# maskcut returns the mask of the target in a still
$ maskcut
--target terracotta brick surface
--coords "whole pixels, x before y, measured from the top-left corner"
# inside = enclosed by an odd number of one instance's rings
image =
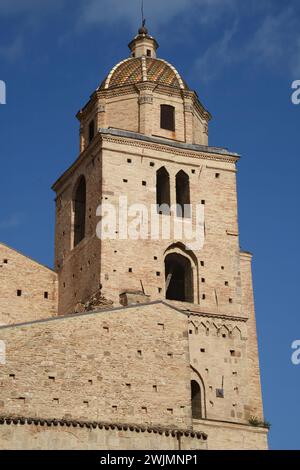
[[[0,328],[0,339],[6,344],[6,363],[0,366],[0,415],[115,422],[205,431],[208,441],[196,443],[190,435],[181,448],[238,449],[267,449],[267,430],[263,427],[254,428],[248,424],[250,416],[264,421],[262,402],[251,269],[252,255],[240,251],[236,180],[238,155],[227,150],[208,146],[208,124],[211,117],[194,92],[188,89],[174,68],[163,65],[163,74],[155,61],[157,44],[154,39],[139,36],[130,46],[137,59],[149,48],[159,77],[157,81],[143,69],[135,76],[135,72],[115,74],[113,81],[107,78],[77,115],[79,122],[80,155],[53,186],[56,196],[55,273],[5,246],[0,244],[0,320],[2,324],[21,323],[42,319],[46,321]],[[196,231],[195,207],[200,206],[204,212],[205,239],[203,247],[188,249],[189,239],[172,233],[169,237],[151,238],[151,226],[146,227],[146,237],[140,238],[120,237],[125,222],[115,226],[109,239],[100,240],[96,233],[101,219],[97,211],[101,204],[111,204],[118,217],[120,198],[126,197],[128,206],[142,203],[149,215],[156,204],[156,172],[163,167],[170,175],[171,205],[176,203],[176,175],[183,170],[189,179],[192,217],[183,223]],[[167,435],[160,441],[145,434],[136,438],[109,428],[104,431],[75,430],[72,437],[61,428],[47,429],[12,426],[0,420],[0,448],[11,448],[19,441],[18,448],[109,448],[148,448],[152,446],[174,449],[179,443]],[[170,253],[185,256],[193,267],[190,279],[191,302],[166,301],[165,257]],[[77,182],[84,176],[86,185],[85,237],[74,247],[75,216],[74,211]],[[70,317],[98,291],[111,305],[110,310]],[[160,108],[163,103],[175,108],[175,132],[160,128]],[[191,380],[199,383],[201,399],[201,419],[193,419],[191,401]],[[156,215],[160,222],[169,221],[177,226],[183,222],[181,218]],[[94,120],[96,134],[89,143],[89,126]],[[144,299],[145,305],[126,306]],[[170,77],[174,86],[166,86]],[[23,290],[18,298],[17,290]]]
[[[0,244],[0,324],[2,325],[35,320],[57,315],[57,274],[50,269],[32,260],[13,249],[1,243]]]

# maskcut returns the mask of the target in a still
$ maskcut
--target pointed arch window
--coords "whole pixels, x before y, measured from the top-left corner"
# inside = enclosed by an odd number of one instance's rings
[[[86,182],[84,176],[81,176],[78,181],[75,188],[73,200],[74,222],[74,247],[80,243],[84,239],[85,235],[85,229],[86,207]]]
[[[200,386],[197,381],[193,380],[191,382],[191,393],[192,413],[192,418],[195,419],[201,419],[202,417],[201,395],[201,390]]]
[[[190,198],[190,187],[189,176],[182,170],[177,173],[176,178],[176,193],[177,215],[179,217],[184,217],[188,218],[191,217]]]
[[[165,167],[161,167],[157,172],[156,177],[156,197],[157,209],[158,213],[168,215],[170,214],[170,179],[169,174]]]

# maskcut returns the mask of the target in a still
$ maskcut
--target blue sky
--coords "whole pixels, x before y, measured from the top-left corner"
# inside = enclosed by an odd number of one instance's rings
[[[300,78],[300,6],[298,1],[258,0],[145,0],[145,9],[150,31],[160,43],[159,55],[175,65],[212,114],[213,120],[210,126],[210,144],[227,147],[241,154],[238,179],[241,247],[254,253],[253,268],[265,413],[266,419],[271,422],[270,447],[274,449],[300,449],[299,407],[300,367],[291,364],[291,343],[300,337],[300,321],[299,180],[300,166],[299,143],[300,107],[291,103],[291,82]],[[0,79],[7,83],[7,105],[0,105],[0,143],[1,173],[0,240],[48,265],[53,266],[54,208],[51,185],[78,155],[78,126],[75,114],[113,66],[128,55],[127,44],[136,32],[140,22],[140,0],[0,0]]]

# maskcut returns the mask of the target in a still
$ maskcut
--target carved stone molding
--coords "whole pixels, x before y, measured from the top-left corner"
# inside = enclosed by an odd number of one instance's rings
[[[139,103],[140,105],[147,104],[153,104],[153,96],[151,95],[143,95],[139,97]]]
[[[197,158],[215,161],[234,163],[238,160],[238,157],[232,156],[224,156],[216,154],[216,155],[207,154],[195,151],[193,152],[183,151],[179,149],[167,147],[163,144],[148,143],[142,141],[130,140],[126,138],[120,138],[107,135],[102,135],[103,142],[107,142],[141,148],[163,152],[184,157]]]

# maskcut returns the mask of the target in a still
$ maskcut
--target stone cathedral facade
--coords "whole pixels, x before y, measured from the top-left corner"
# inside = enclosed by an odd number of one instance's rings
[[[114,67],[77,115],[80,125],[80,155],[53,185],[56,196],[55,268],[54,272],[0,243],[0,339],[2,347],[0,366],[0,449],[267,449],[267,429],[264,423],[251,271],[251,254],[240,250],[237,210],[236,170],[239,154],[208,145],[208,126],[211,116],[175,68],[164,60],[157,58],[158,43],[143,26],[129,45],[131,56]],[[120,199],[128,208],[140,203],[145,209],[136,231],[141,228],[145,217],[154,211],[159,226],[188,227],[203,235],[203,243],[193,247],[185,232],[171,231],[169,237],[154,237],[148,224],[143,237],[130,237],[124,227],[127,221],[120,218]],[[116,208],[118,224],[110,226],[110,237],[99,236],[98,228],[104,216],[98,209],[102,205]],[[196,206],[202,215],[200,223],[196,216]]]

